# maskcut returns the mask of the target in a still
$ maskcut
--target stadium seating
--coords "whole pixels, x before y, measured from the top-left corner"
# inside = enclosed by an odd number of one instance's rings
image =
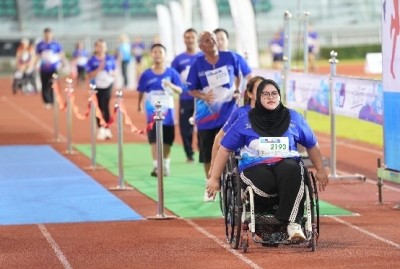
[[[101,0],[102,7],[102,11],[103,15],[108,16],[122,16],[128,14],[132,16],[154,16],[156,13],[156,8],[155,8],[157,4],[168,4],[169,1],[161,0],[150,0],[146,1],[140,0]]]
[[[159,4],[163,4],[168,5],[169,1],[167,0],[149,0],[145,1],[141,0],[101,0],[102,7],[102,11],[103,15],[108,16],[122,16],[128,14],[132,16],[154,16],[156,13],[155,5]],[[256,12],[268,12],[272,7],[270,0],[253,0],[253,2]],[[229,0],[217,0],[216,2],[218,6],[220,15],[230,15]]]
[[[272,8],[272,4],[270,0],[252,0],[252,3],[254,7],[255,12],[258,13],[265,13],[271,10]],[[216,2],[218,6],[220,16],[221,15],[222,16],[231,14],[230,11],[229,0],[217,0]]]
[[[15,0],[3,0],[1,1],[0,2],[0,18],[15,18],[17,13],[16,3]]]
[[[57,18],[59,15],[59,9],[58,7],[46,8],[46,1],[48,0],[32,0],[32,7],[33,13],[35,17],[46,18]],[[79,0],[62,0],[62,16],[65,17],[74,17],[79,15],[80,13]]]

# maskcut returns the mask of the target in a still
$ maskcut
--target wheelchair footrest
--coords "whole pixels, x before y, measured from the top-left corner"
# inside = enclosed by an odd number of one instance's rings
[[[270,214],[264,214],[260,213],[255,215],[255,234],[262,239],[263,242],[259,242],[261,243],[270,244],[274,245],[275,243],[285,241],[288,237],[286,229],[287,229],[287,225],[283,223]]]

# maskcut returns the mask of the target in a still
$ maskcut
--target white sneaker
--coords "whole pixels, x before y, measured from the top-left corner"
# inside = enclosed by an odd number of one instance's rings
[[[104,128],[105,130],[105,138],[108,139],[112,139],[113,137],[113,136],[110,129],[108,128]]]
[[[294,243],[299,243],[304,242],[306,238],[305,237],[304,233],[303,233],[301,225],[296,223],[289,223],[287,227],[287,232],[289,236],[288,240]]]
[[[106,133],[106,129],[104,127],[100,127],[98,130],[97,137],[98,140],[105,140],[107,138]]]
[[[206,202],[213,202],[215,201],[215,197],[210,197],[209,198],[208,193],[206,189],[204,194],[203,201]]]

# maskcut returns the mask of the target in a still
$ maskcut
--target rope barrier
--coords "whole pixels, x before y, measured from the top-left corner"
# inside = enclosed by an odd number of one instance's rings
[[[91,95],[89,98],[87,108],[85,112],[81,113],[79,108],[75,101],[76,98],[73,92],[67,92],[69,98],[71,103],[73,113],[78,120],[84,120],[88,118],[90,114],[91,105],[95,105],[95,113],[100,122],[98,123],[102,126],[107,128],[112,125],[115,121],[116,115],[118,111],[118,106],[115,106],[112,114],[108,122],[106,122],[100,109],[98,104],[98,100],[96,94]],[[121,99],[119,108],[124,116],[124,124],[129,127],[130,132],[135,133],[133,134],[143,135],[152,130],[155,123],[154,120],[148,124],[144,129],[140,129],[135,125],[134,125],[132,120],[128,113],[124,104]],[[53,89],[58,105],[59,111],[65,111],[67,107],[67,102],[61,93],[59,80],[53,78]]]

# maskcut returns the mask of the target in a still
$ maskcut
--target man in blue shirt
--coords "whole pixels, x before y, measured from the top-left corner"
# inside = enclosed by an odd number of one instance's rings
[[[175,69],[180,75],[182,83],[182,93],[179,99],[179,127],[187,160],[187,162],[193,162],[194,158],[193,157],[194,153],[192,145],[193,137],[193,125],[189,121],[190,117],[192,117],[194,113],[194,100],[193,96],[189,94],[187,82],[187,77],[191,66],[194,61],[199,54],[197,51],[197,33],[195,29],[189,27],[184,33],[184,42],[186,46],[186,51],[176,56],[172,62],[171,67]]]
[[[36,47],[37,61],[40,61],[40,77],[42,85],[42,98],[46,109],[50,109],[53,103],[54,97],[52,86],[52,75],[57,72],[62,67],[63,61],[65,64],[65,58],[63,50],[60,44],[53,39],[53,34],[51,28],[45,28],[43,32],[44,36],[44,39],[38,43]]]
[[[201,161],[204,165],[204,170],[206,178],[210,167],[212,146],[216,135],[228,119],[233,110],[236,108],[236,101],[234,95],[236,89],[235,82],[235,78],[239,76],[240,69],[236,55],[231,52],[218,51],[215,34],[205,31],[200,34],[199,39],[199,47],[204,54],[197,57],[190,69],[187,81],[190,94],[196,98],[195,123],[197,126],[200,147],[203,157]],[[209,201],[207,193],[205,193],[204,200]]]
[[[152,45],[150,53],[153,61],[153,65],[142,73],[138,85],[139,98],[138,103],[138,111],[142,111],[142,101],[145,94],[145,98],[146,120],[148,125],[154,123],[155,109],[156,102],[160,101],[162,105],[161,109],[164,117],[162,125],[163,131],[163,146],[164,150],[163,155],[164,170],[163,172],[164,176],[168,176],[170,172],[170,151],[174,141],[175,135],[174,116],[175,112],[174,105],[173,93],[178,93],[179,95],[182,91],[181,82],[178,73],[172,68],[166,66],[166,49],[162,44],[158,43]],[[158,165],[156,142],[156,129],[155,126],[147,133],[148,137],[148,141],[151,146],[151,150],[153,161],[153,169],[150,175],[156,177],[157,177]]]

